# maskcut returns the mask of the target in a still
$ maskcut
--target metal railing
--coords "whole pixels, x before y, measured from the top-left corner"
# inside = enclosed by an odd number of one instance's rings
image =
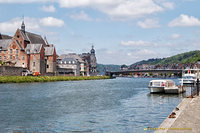
[[[199,80],[196,80],[198,81],[193,83],[195,84],[186,85],[188,86],[184,86],[182,87],[186,87],[189,92],[187,93],[186,97],[191,98],[195,96],[195,95],[198,96],[199,96]]]

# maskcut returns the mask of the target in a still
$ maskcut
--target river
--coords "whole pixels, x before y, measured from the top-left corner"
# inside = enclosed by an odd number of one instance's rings
[[[37,83],[4,84],[0,84],[0,133],[19,133],[60,133],[89,132],[100,133],[104,132],[106,133],[110,132],[117,133],[139,133],[144,132],[145,127],[157,128],[162,122],[179,103],[183,97],[182,95],[149,94],[148,85],[150,78],[117,78],[115,79],[87,81],[65,81],[59,82]]]

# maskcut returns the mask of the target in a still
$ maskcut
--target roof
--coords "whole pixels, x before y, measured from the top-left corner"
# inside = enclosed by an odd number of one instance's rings
[[[25,41],[30,41],[21,29],[20,31]]]
[[[158,80],[152,80],[149,82],[175,82],[173,80],[169,80],[162,79]]]
[[[7,35],[1,34],[0,32],[0,39],[12,39],[12,37]]]
[[[11,44],[12,40],[13,39],[2,39],[1,41],[0,39],[0,44],[1,50],[7,50],[8,49],[10,44]]]
[[[65,58],[60,61],[64,64],[78,64],[77,63],[78,61],[76,59],[72,58]],[[71,63],[69,63],[69,62],[70,62]],[[73,63],[73,62],[74,62],[75,63]]]
[[[45,47],[45,56],[50,56],[54,54],[54,47]]]
[[[43,44],[41,45],[46,46],[46,44],[44,40],[41,36],[42,35],[38,35],[30,32],[25,31],[25,35],[24,33],[21,29],[20,31],[21,33],[24,39],[24,40],[29,41],[31,42],[29,43],[36,44]]]
[[[81,63],[83,63],[84,62],[80,56],[74,53],[71,53],[67,54],[63,54],[61,55],[56,59],[61,60],[65,58],[72,58],[79,61]]]
[[[27,54],[36,54],[40,53],[42,46],[42,44],[27,44],[27,48],[26,46],[25,51]]]
[[[18,40],[15,40],[16,44],[17,43],[21,50],[24,50],[21,46]]]

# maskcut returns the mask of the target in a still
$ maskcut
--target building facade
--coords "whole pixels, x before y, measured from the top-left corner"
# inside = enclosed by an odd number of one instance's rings
[[[56,51],[54,46],[53,45],[49,45],[48,42],[39,35],[29,32],[26,31],[24,22],[22,22],[21,29],[17,29],[14,35],[11,39],[0,39],[0,60],[9,66],[22,67],[32,72],[39,72],[43,75],[46,73],[55,73],[56,71]]]
[[[95,53],[94,46],[92,46],[92,50],[91,48],[90,53],[83,53],[80,55],[83,60],[85,60],[85,61],[88,66],[89,75],[95,75],[97,71],[97,61]]]

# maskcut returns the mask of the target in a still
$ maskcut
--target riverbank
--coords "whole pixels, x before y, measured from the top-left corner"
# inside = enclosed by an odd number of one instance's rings
[[[72,76],[68,77],[64,76],[40,76],[36,77],[30,76],[0,76],[0,83],[22,83],[39,82],[46,82],[63,81],[69,81],[86,80],[95,80],[106,79],[110,79],[110,77],[108,76],[86,76],[84,77],[80,76],[76,77],[78,76]]]
[[[154,129],[157,131],[154,133],[169,133],[167,132],[174,133],[184,133],[182,132],[195,133],[200,132],[200,128],[199,124],[200,118],[200,97],[198,96],[194,98],[187,98],[183,99],[179,105],[173,111],[170,116],[173,118],[166,118],[163,122],[159,127],[160,128]],[[175,115],[172,115],[173,114]]]

